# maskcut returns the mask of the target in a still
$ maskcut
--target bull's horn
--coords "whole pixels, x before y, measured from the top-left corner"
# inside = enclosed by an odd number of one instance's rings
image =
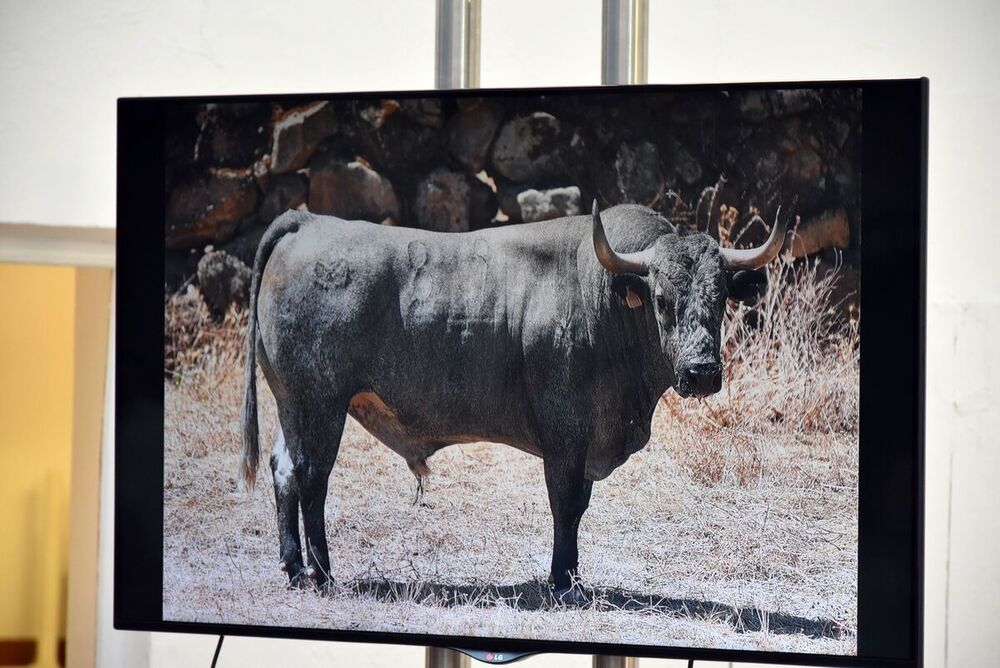
[[[637,252],[618,254],[611,246],[606,236],[599,212],[596,198],[593,203],[592,213],[593,217],[593,241],[596,255],[600,263],[604,268],[613,273],[629,273],[643,275],[647,274],[649,270],[649,265],[652,259],[652,248]]]
[[[729,270],[757,269],[765,265],[778,255],[783,245],[787,226],[787,220],[781,220],[780,207],[768,239],[760,247],[748,249],[742,249],[720,248],[720,253],[724,267]]]

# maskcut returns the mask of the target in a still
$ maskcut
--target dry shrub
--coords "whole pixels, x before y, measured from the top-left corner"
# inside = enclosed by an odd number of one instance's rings
[[[661,399],[674,423],[687,427],[687,438],[678,439],[684,445],[671,454],[700,482],[712,485],[729,478],[744,485],[759,475],[761,455],[757,450],[758,436],[804,437],[814,449],[826,445],[835,460],[847,459],[856,448],[843,449],[844,442],[857,440],[859,411],[860,338],[857,315],[851,310],[847,318],[835,299],[839,269],[826,270],[816,262],[794,262],[784,256],[764,269],[770,286],[760,302],[752,308],[728,303],[722,331],[722,354],[726,377],[721,393],[700,401],[685,400],[670,391]]]
[[[810,260],[796,262],[784,256],[764,267],[769,287],[761,302],[752,308],[727,303],[722,335],[722,356],[726,374],[722,392],[701,401],[683,399],[669,391],[663,398],[653,426],[662,437],[670,430],[670,456],[697,482],[711,486],[724,482],[746,485],[762,475],[763,463],[783,454],[793,474],[815,475],[815,465],[824,464],[839,484],[856,485],[860,360],[858,313],[837,300],[839,283],[846,279],[839,265],[830,269]],[[726,181],[721,175],[715,185],[704,188],[695,202],[688,203],[673,192],[673,208],[664,213],[675,224],[713,233],[725,247],[746,245],[746,234],[771,232],[760,208],[749,203],[743,211],[720,200]],[[769,442],[768,451],[761,451],[761,442]],[[783,214],[778,206],[774,220]]]
[[[723,401],[709,405],[713,417],[723,423],[738,424],[753,431],[768,431],[769,424],[780,423],[783,432],[836,433],[856,433],[858,428],[860,355],[859,323],[853,312],[846,319],[833,301],[839,275],[837,268],[825,272],[818,262],[794,263],[784,257],[766,268],[770,288],[756,308],[729,305],[723,331],[723,350],[727,371],[727,390],[719,395]]]
[[[672,441],[671,456],[699,484],[711,486],[726,482],[744,486],[760,478],[762,471],[762,459],[757,440],[735,430],[726,430],[705,422],[698,428],[680,428]],[[670,414],[674,416],[675,403],[665,399]]]
[[[165,376],[176,384],[190,384],[201,387],[208,394],[229,381],[231,376],[242,379],[247,311],[231,307],[221,320],[213,319],[197,288],[189,285],[185,291],[168,296],[165,303]]]
[[[779,423],[785,433],[857,434],[859,412],[860,339],[856,309],[844,309],[843,298],[838,301],[838,284],[846,278],[839,263],[830,269],[821,265],[819,260],[794,261],[790,255],[783,255],[764,268],[769,286],[760,303],[751,308],[728,302],[722,335],[722,352],[727,372],[727,386],[721,396],[725,401],[708,401],[705,408],[710,418],[723,426],[736,426],[758,432],[769,431],[768,422]],[[706,230],[714,216],[720,245],[738,247],[749,230],[759,229],[767,235],[771,230],[760,209],[751,204],[743,214],[734,206],[717,202],[717,197],[726,180],[721,176],[715,185],[703,190],[692,219],[696,227],[703,201],[707,203]],[[783,216],[780,205],[775,212],[774,225]],[[793,236],[800,219],[796,216],[789,232]],[[857,292],[855,284],[849,292]]]

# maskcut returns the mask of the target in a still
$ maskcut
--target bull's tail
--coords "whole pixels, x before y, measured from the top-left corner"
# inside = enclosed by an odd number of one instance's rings
[[[247,347],[245,374],[245,395],[241,413],[242,439],[242,451],[241,468],[242,476],[247,485],[252,488],[256,481],[259,458],[259,433],[256,382],[256,352],[258,333],[257,306],[261,277],[268,260],[275,246],[285,235],[296,232],[304,221],[304,213],[297,211],[289,211],[274,220],[262,237],[257,250],[252,271],[252,279],[249,298],[249,318],[246,337]]]

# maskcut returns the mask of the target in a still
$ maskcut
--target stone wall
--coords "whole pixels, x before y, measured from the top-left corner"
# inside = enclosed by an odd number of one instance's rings
[[[651,206],[673,220],[709,231],[741,246],[761,241],[776,214],[800,217],[799,238],[789,246],[796,257],[844,249],[848,268],[856,262],[861,190],[861,99],[858,90],[719,91],[445,98],[417,98],[177,105],[170,109],[167,126],[166,287],[169,292],[197,279],[215,311],[245,291],[246,271],[263,231],[273,218],[291,207],[348,218],[450,232],[535,221],[588,211],[594,197],[604,206],[630,201]]]

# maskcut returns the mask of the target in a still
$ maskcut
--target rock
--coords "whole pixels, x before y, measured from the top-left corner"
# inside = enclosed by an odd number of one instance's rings
[[[281,174],[298,170],[305,166],[322,141],[337,132],[337,120],[332,106],[325,100],[285,111],[275,120],[272,140],[270,172],[274,174]]]
[[[686,149],[682,143],[675,139],[668,143],[668,154],[664,162],[668,175],[677,178],[686,185],[693,186],[703,178],[703,170],[698,160]]]
[[[383,127],[375,131],[374,139],[378,147],[375,153],[380,169],[409,193],[415,181],[422,174],[442,164],[445,159],[440,130],[413,122],[400,113],[395,116]]]
[[[520,189],[513,184],[501,188],[499,198],[502,211],[513,223],[542,221],[570,215],[577,215],[582,212],[580,187],[574,186],[559,187],[542,190],[532,189]]]
[[[266,224],[254,223],[244,221],[234,237],[227,242],[221,245],[219,249],[238,259],[252,269],[255,259],[257,248],[263,235],[267,228]]]
[[[183,105],[165,105],[164,110],[164,159],[166,188],[168,192],[172,189],[178,178],[191,172],[195,167],[195,149],[200,131],[198,122],[199,106],[185,104]]]
[[[801,223],[786,239],[783,250],[792,254],[794,258],[806,257],[826,248],[848,249],[850,242],[850,228],[847,213],[843,208],[830,211],[826,211],[821,214]]]
[[[251,167],[251,171],[260,190],[265,192],[269,187],[271,178],[270,165],[270,154],[266,154],[256,161]]]
[[[577,186],[560,187],[541,191],[532,189],[526,190],[517,195],[517,201],[521,211],[521,217],[524,222],[534,222],[552,219],[565,216],[578,215],[582,212],[580,190]]]
[[[822,107],[822,100],[818,91],[814,89],[781,89],[768,92],[773,113],[780,117],[804,112]]]
[[[469,227],[468,215],[471,190],[468,182],[462,174],[444,169],[437,169],[418,185],[414,208],[414,214],[417,225],[423,229],[447,232],[467,231]]]
[[[827,132],[830,138],[830,142],[835,150],[839,151],[843,149],[853,130],[851,126],[846,122],[840,119],[834,117],[829,119],[829,125]]]
[[[325,154],[312,162],[310,169],[308,203],[309,210],[316,213],[335,215],[348,220],[354,219],[380,222],[389,217],[399,221],[400,206],[391,182],[362,160],[349,161]]]
[[[825,167],[822,159],[819,155],[811,146],[803,144],[788,152],[786,158],[786,170],[788,178],[794,183],[813,183],[822,177]]]
[[[501,212],[506,219],[505,223],[514,224],[523,222],[520,206],[517,200],[517,197],[523,187],[516,184],[502,182],[498,184],[497,197],[498,204]]]
[[[391,178],[401,191],[410,191],[419,175],[442,162],[443,154],[440,137],[442,122],[440,100],[427,98],[402,99],[383,99],[376,102],[358,102],[345,108],[339,133],[333,150],[344,155],[359,155]]]
[[[733,92],[731,96],[735,104],[737,115],[746,120],[758,122],[771,118],[779,118],[804,112],[821,106],[822,102],[817,91],[809,89],[783,89],[781,90],[754,90]]]
[[[411,120],[422,125],[434,128],[440,128],[442,125],[442,115],[441,100],[438,98],[407,98],[399,101],[399,105],[403,113]]]
[[[283,174],[273,177],[271,186],[260,205],[258,209],[258,216],[265,224],[269,224],[274,218],[288,210],[297,208],[306,203],[308,192],[308,179],[302,174]]]
[[[246,168],[267,152],[269,145],[269,129],[272,112],[270,104],[262,103],[217,103],[204,105],[198,117],[199,133],[195,148],[195,160],[212,166],[234,168]]]
[[[258,191],[253,177],[248,170],[212,169],[207,173],[174,186],[168,197],[166,207],[166,248],[175,250],[192,248],[205,243],[222,242],[231,238],[241,220],[254,212],[258,198]]]
[[[442,168],[436,170],[429,175],[418,185],[414,206],[414,215],[416,223],[422,229],[445,232],[461,232],[470,230],[470,218],[473,190],[473,186],[470,179],[467,175]]]
[[[385,126],[394,115],[401,110],[401,105],[397,100],[391,99],[384,99],[375,105],[370,105],[362,108],[359,112],[360,117],[374,128],[379,129]]]
[[[614,170],[616,177],[616,186],[622,203],[636,203],[648,206],[658,199],[666,189],[659,151],[655,145],[647,141],[636,144],[623,143],[619,148],[614,163]]]
[[[198,263],[197,275],[201,294],[211,313],[217,318],[221,318],[231,305],[242,306],[247,303],[251,280],[251,271],[245,263],[223,251],[212,251],[205,254]]]
[[[759,194],[767,193],[781,177],[783,173],[784,164],[775,150],[767,149],[756,153],[747,151],[747,160],[751,165],[751,169],[747,170],[752,189]],[[736,164],[741,164],[739,159]]]
[[[370,102],[363,104],[356,103],[345,107],[338,133],[329,143],[330,152],[344,156],[360,156],[382,174],[390,178],[399,193],[412,193],[420,178],[444,162],[445,155],[441,139],[441,129],[411,121],[397,100],[383,100],[375,104]]]
[[[450,155],[461,165],[473,174],[479,172],[486,164],[491,144],[502,119],[502,111],[493,103],[483,100],[479,104],[462,108],[450,118],[445,128],[445,145]]]
[[[706,119],[718,117],[721,109],[732,104],[731,97],[733,91],[703,91],[699,93],[685,91],[684,93],[667,93],[653,101],[659,126],[675,129],[685,126],[694,126],[703,127]]]
[[[458,110],[466,110],[471,109],[482,104],[485,98],[477,96],[471,96],[467,97],[459,97],[455,98],[455,104]]]
[[[492,146],[491,156],[493,165],[500,174],[511,181],[536,185],[558,181],[571,175],[582,156],[584,147],[582,138],[575,130],[562,123],[555,117],[545,112],[536,112],[529,115],[516,117],[502,126]]]
[[[751,91],[737,92],[732,95],[733,101],[735,105],[737,115],[744,119],[758,122],[763,120],[771,114],[764,91]]]
[[[468,178],[471,187],[469,211],[469,223],[471,229],[479,229],[491,226],[498,211],[497,195],[491,187],[477,178]]]
[[[202,254],[200,249],[189,249],[185,250],[166,250],[164,256],[164,285],[167,293],[173,293],[180,289],[190,277],[196,274],[198,262]]]

